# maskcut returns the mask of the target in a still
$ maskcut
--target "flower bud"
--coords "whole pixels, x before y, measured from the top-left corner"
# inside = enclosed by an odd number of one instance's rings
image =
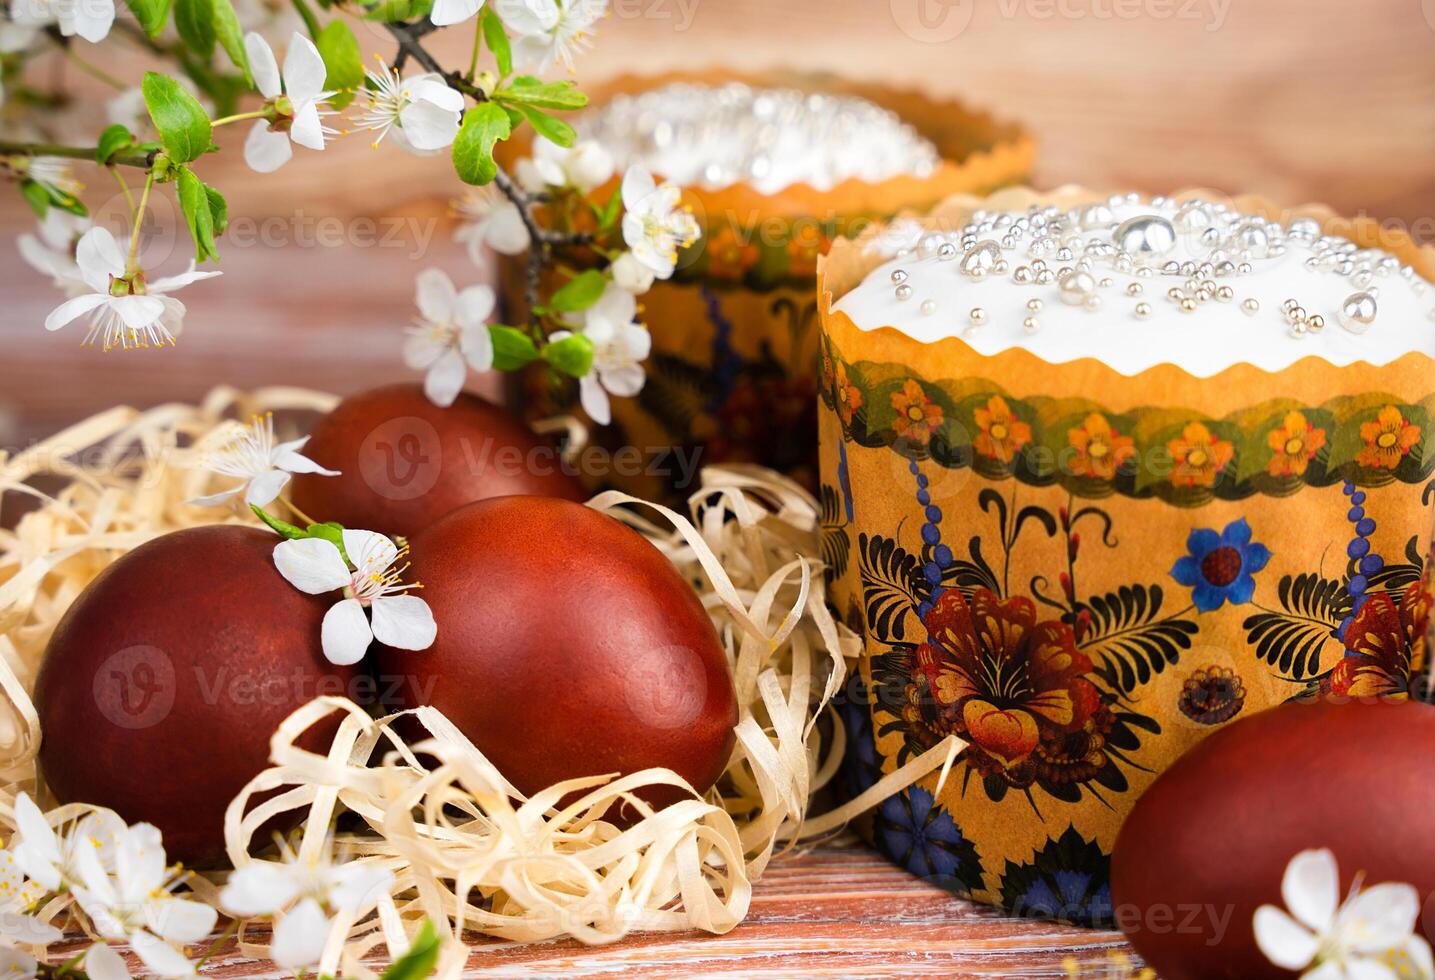
[[[586,141],[576,144],[564,162],[564,168],[569,182],[580,191],[585,193],[607,182],[613,175],[615,169],[613,160],[608,151],[595,141]]]

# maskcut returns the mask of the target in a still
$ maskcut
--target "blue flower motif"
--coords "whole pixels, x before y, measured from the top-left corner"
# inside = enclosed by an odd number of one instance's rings
[[[913,787],[906,793],[890,797],[881,806],[881,832],[886,850],[912,873],[921,877],[959,878],[960,862],[959,850],[966,841],[947,810],[934,806],[933,794],[920,787]]]
[[[1219,534],[1213,529],[1204,528],[1192,529],[1187,542],[1188,554],[1177,560],[1169,573],[1177,582],[1193,589],[1192,598],[1197,609],[1202,612],[1214,611],[1228,601],[1235,606],[1252,600],[1255,586],[1254,575],[1265,567],[1272,554],[1267,547],[1251,540],[1252,530],[1246,519],[1242,518],[1228,524]]]

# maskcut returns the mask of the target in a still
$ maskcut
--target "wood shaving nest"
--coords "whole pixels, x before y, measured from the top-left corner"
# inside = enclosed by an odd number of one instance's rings
[[[405,952],[420,922],[430,919],[449,940],[476,933],[520,943],[571,937],[586,943],[610,943],[633,931],[698,929],[721,935],[745,918],[753,886],[775,854],[835,831],[860,812],[940,768],[944,780],[961,745],[950,740],[887,776],[863,795],[817,818],[807,815],[813,795],[835,776],[844,750],[843,725],[832,704],[861,648],[861,639],[831,616],[825,604],[816,504],[804,490],[778,474],[755,467],[705,469],[692,519],[619,493],[603,493],[588,504],[621,520],[653,542],[697,588],[723,640],[741,708],[735,749],[723,776],[712,791],[654,812],[633,794],[644,786],[687,784],[668,769],[568,781],[525,799],[454,725],[432,707],[411,711],[427,735],[414,743],[412,722],[396,730],[397,715],[377,719],[346,699],[321,698],[296,711],[271,737],[271,767],[255,777],[229,806],[225,830],[230,862],[241,867],[273,847],[260,827],[279,811],[304,810],[298,857],[320,861],[333,852],[392,871],[393,887],[336,917],[318,972],[368,978],[380,944],[393,959]],[[12,531],[0,529],[0,821],[13,828],[13,799],[23,789],[46,799],[35,761],[42,731],[29,693],[50,636],[63,612],[106,565],[146,540],[174,530],[214,522],[218,511],[184,503],[213,489],[202,462],[255,413],[326,412],[338,399],[301,389],[273,388],[247,393],[219,387],[198,406],[170,404],[142,412],[120,407],[88,419],[11,458],[0,454],[0,492],[32,496],[38,503]],[[301,733],[331,713],[343,718],[327,754],[315,754],[294,744]],[[453,940],[444,943],[439,976],[457,976],[470,950]],[[599,818],[620,798],[645,814],[625,830]],[[41,917],[85,929],[64,895],[46,905]],[[196,896],[217,906],[222,872],[191,878]],[[72,803],[49,812],[55,825],[93,808]],[[240,932],[241,951],[261,957],[267,951]],[[363,826],[335,834],[335,820],[347,810],[346,827]],[[51,494],[35,483],[65,481]]]

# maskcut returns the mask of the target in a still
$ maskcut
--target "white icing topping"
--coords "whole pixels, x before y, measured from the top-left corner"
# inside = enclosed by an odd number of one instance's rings
[[[796,183],[805,183],[826,191],[851,177],[874,183],[900,174],[930,175],[940,162],[936,148],[893,113],[861,98],[779,89],[756,89],[737,83],[715,86],[674,83],[635,95],[624,95],[579,116],[574,125],[583,139],[596,139],[612,154],[620,170],[636,162],[678,184],[718,190],[746,180],[763,193],[772,194]]]
[[[1129,195],[1070,209],[1044,208],[1025,212],[977,213],[964,229],[924,235],[916,223],[899,221],[868,246],[893,257],[835,304],[863,330],[891,325],[923,343],[958,335],[983,355],[1021,346],[1053,364],[1091,356],[1128,376],[1167,361],[1203,378],[1243,362],[1274,372],[1312,354],[1340,366],[1363,360],[1381,366],[1415,350],[1435,355],[1435,293],[1416,272],[1385,252],[1322,234],[1312,220],[1298,220],[1285,227],[1208,202],[1173,203]]]

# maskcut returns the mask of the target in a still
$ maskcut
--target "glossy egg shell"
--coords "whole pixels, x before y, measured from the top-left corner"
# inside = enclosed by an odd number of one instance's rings
[[[456,511],[412,540],[412,573],[434,613],[439,633],[432,648],[418,652],[378,649],[378,690],[399,692],[394,708],[427,703],[441,709],[522,792],[532,793],[567,778],[667,767],[685,778],[701,794],[722,774],[734,743],[737,705],[727,663],[712,623],[692,587],[651,543],[614,519],[579,504],[550,498],[512,497],[481,502]],[[686,795],[674,789],[644,793],[648,801],[661,806]]]
[[[268,765],[270,735],[291,712],[321,694],[355,696],[356,669],[331,665],[320,651],[321,622],[333,599],[302,594],[279,575],[270,556],[279,539],[270,532],[248,527],[214,525],[177,531],[149,541],[116,560],[89,585],[62,617],[49,643],[36,681],[35,702],[44,731],[39,763],[44,778],[60,802],[85,802],[112,808],[129,822],[147,821],[160,828],[169,858],[203,866],[222,857],[224,810],[249,779]],[[311,728],[305,744],[322,750],[338,724]]]
[[[1120,830],[1112,858],[1112,892],[1117,921],[1147,963],[1165,979],[1294,977],[1268,961],[1256,945],[1251,919],[1262,903],[1284,907],[1280,884],[1288,861],[1301,850],[1329,847],[1338,859],[1343,897],[1359,872],[1366,887],[1388,881],[1411,883],[1425,902],[1435,889],[1435,836],[1419,817],[1435,811],[1435,779],[1431,779],[1431,751],[1435,746],[1435,708],[1418,702],[1289,703],[1222,727],[1186,753],[1144,792]],[[1427,912],[1423,925],[1435,923]]]
[[[335,521],[347,527],[368,529],[391,535],[412,536],[459,506],[498,495],[531,494],[581,501],[588,496],[577,480],[564,471],[556,451],[499,407],[465,392],[447,409],[430,403],[419,384],[399,384],[366,391],[346,398],[316,424],[303,453],[341,476],[299,475],[291,482],[291,499],[305,513],[320,521]]]

